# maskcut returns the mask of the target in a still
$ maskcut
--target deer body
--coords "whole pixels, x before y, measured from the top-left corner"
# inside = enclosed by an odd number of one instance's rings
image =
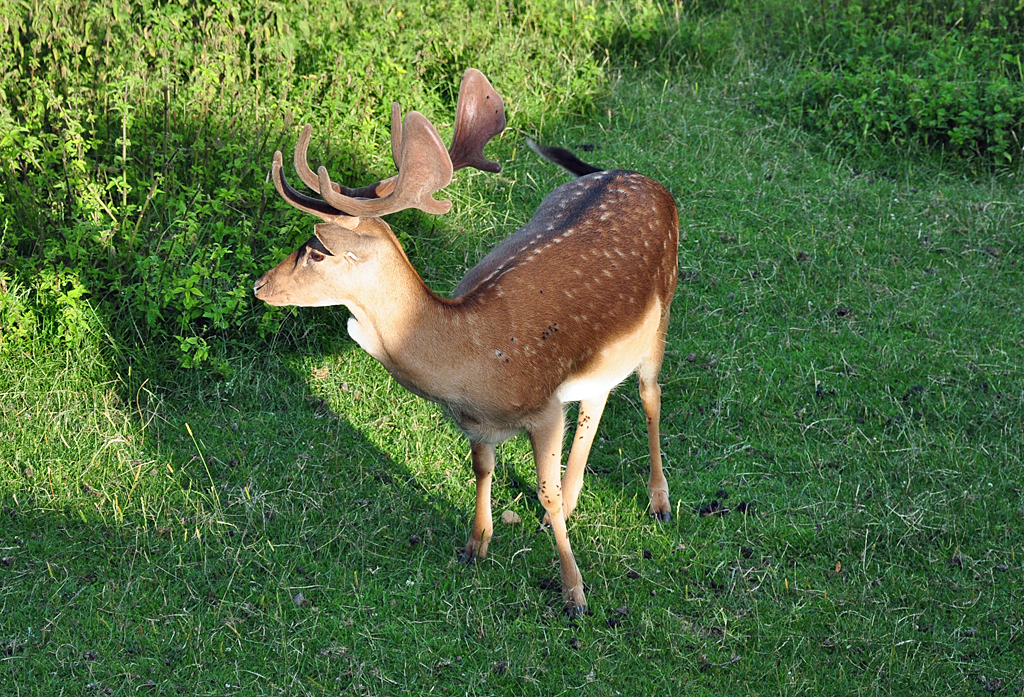
[[[570,614],[586,611],[582,582],[564,525],[578,498],[585,464],[608,393],[631,373],[637,371],[647,420],[652,466],[649,488],[652,513],[664,521],[671,517],[667,486],[661,467],[658,427],[660,392],[657,383],[676,275],[678,216],[672,196],[659,184],[636,173],[616,170],[591,173],[558,187],[545,199],[530,222],[499,244],[465,275],[451,299],[441,298],[424,285],[387,224],[377,216],[352,217],[339,210],[328,211],[295,193],[282,178],[278,153],[274,171],[279,190],[298,207],[321,216],[314,238],[256,281],[256,296],[273,305],[346,305],[351,312],[348,333],[402,385],[419,396],[443,405],[469,440],[477,483],[477,504],[473,528],[463,556],[467,560],[485,556],[492,531],[490,492],[495,445],[525,429],[529,434],[538,471],[538,494],[555,535],[562,567],[563,594]],[[564,402],[581,401],[579,423],[564,477],[561,471]],[[302,178],[330,195],[331,185],[322,169],[318,181]],[[406,118],[405,132],[418,125]]]

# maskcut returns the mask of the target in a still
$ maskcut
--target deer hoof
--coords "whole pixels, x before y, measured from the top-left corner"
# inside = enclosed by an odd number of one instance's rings
[[[570,622],[590,614],[588,606],[584,605],[580,606],[576,606],[568,607],[565,609],[565,613]]]

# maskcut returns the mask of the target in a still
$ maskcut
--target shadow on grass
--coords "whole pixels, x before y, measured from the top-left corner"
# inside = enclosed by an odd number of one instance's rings
[[[82,427],[98,436],[51,431],[50,439],[72,446],[54,457],[48,448],[22,448],[18,473],[7,467],[0,538],[0,602],[6,607],[0,631],[0,687],[33,684],[43,693],[59,684],[94,689],[135,690],[150,684],[218,690],[225,685],[251,684],[255,672],[283,681],[283,674],[331,675],[336,687],[372,682],[380,631],[428,643],[451,642],[466,630],[459,616],[435,625],[445,613],[437,598],[475,595],[480,574],[456,561],[469,527],[465,510],[455,508],[441,491],[424,489],[408,466],[386,453],[312,391],[303,360],[271,353],[234,357],[235,375],[228,381],[192,372],[157,387],[141,373],[108,367],[116,389],[89,396],[77,408],[108,413],[108,421],[118,421],[116,409],[134,414],[111,430],[84,417]],[[535,578],[515,576],[513,593],[532,585],[532,601],[506,601],[517,613],[558,615],[559,591],[539,590]],[[363,419],[369,410],[389,418],[364,382],[342,393]],[[353,345],[341,342],[337,365],[359,358]],[[75,447],[92,446],[91,461],[68,459]],[[105,383],[93,380],[61,391],[86,393]],[[431,637],[424,636],[416,617],[432,618]],[[35,415],[64,430],[44,406]],[[553,571],[534,558],[528,563],[547,576]],[[541,539],[540,557],[551,556],[547,539]],[[378,632],[362,643],[355,634]],[[506,562],[516,548],[503,550]]]

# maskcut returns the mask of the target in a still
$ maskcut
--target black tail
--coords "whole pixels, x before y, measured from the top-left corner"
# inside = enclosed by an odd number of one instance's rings
[[[543,158],[565,169],[572,174],[579,177],[605,170],[585,163],[568,150],[557,147],[547,147],[539,144],[527,137],[526,142],[530,148]]]

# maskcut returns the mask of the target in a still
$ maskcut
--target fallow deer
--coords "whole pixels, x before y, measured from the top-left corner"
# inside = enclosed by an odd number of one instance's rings
[[[484,558],[493,530],[490,499],[496,445],[525,429],[530,438],[537,471],[539,497],[557,542],[565,608],[571,617],[587,611],[583,583],[567,537],[566,520],[578,502],[587,458],[610,390],[635,371],[646,416],[651,465],[648,487],[651,513],[660,521],[670,520],[671,509],[659,444],[660,389],[658,380],[677,275],[678,215],[672,196],[661,185],[635,172],[592,168],[559,148],[537,150],[579,177],[551,191],[528,223],[495,247],[459,283],[451,299],[439,297],[423,283],[383,216],[412,206],[434,214],[448,212],[451,202],[434,200],[433,193],[449,184],[453,171],[467,165],[496,173],[501,167],[483,156],[485,144],[505,128],[504,103],[481,72],[469,69],[460,88],[452,146],[447,151],[430,121],[414,110],[401,121],[397,103],[392,107],[392,152],[398,176],[354,191],[333,183],[322,166],[315,175],[305,162],[311,127],[305,126],[293,157],[298,176],[323,199],[300,194],[284,179],[281,151],[275,153],[271,175],[279,192],[292,206],[321,218],[313,237],[254,283],[255,296],[272,305],[348,306],[350,336],[409,391],[443,406],[469,440],[477,490],[475,516],[463,560]],[[565,402],[580,401],[577,429],[563,477],[561,473]]]

